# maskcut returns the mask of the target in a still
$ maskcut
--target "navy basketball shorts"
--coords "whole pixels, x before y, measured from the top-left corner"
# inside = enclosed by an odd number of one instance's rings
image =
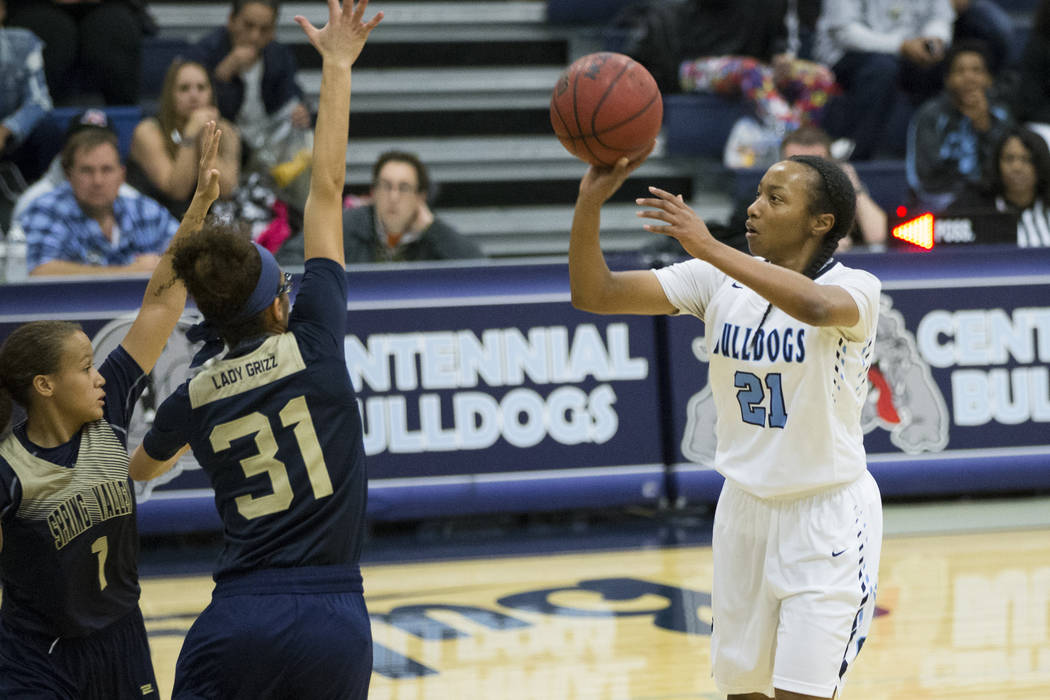
[[[53,637],[11,629],[0,621],[0,697],[10,700],[38,700],[42,697],[69,700],[153,700],[159,697],[151,659],[149,645],[141,611],[137,607],[122,619],[86,637]]]
[[[199,616],[186,636],[176,665],[173,699],[263,700],[269,698],[366,699],[372,670],[372,643],[370,622],[362,593],[360,575],[356,567],[331,566],[259,571],[217,583],[210,605]],[[348,576],[357,577],[348,587]]]

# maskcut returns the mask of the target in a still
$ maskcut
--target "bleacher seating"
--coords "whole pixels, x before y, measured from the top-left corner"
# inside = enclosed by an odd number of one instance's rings
[[[673,94],[664,97],[664,129],[667,153],[680,156],[705,157],[718,160],[722,158],[725,143],[734,124],[741,117],[751,115],[752,111],[739,101],[708,94]]]
[[[190,43],[184,37],[173,37],[155,36],[146,38],[143,45],[143,59],[141,79],[141,93],[144,101],[154,101],[159,97],[167,70],[172,61],[178,57],[185,55]],[[148,112],[155,111],[149,108]]]
[[[568,23],[568,14],[551,20],[547,0],[492,0],[485,2],[395,0],[383,3],[384,18],[355,67],[347,176],[348,190],[359,194],[368,189],[373,161],[380,152],[394,148],[416,151],[428,165],[437,188],[431,202],[437,214],[477,241],[490,257],[565,254],[574,198],[585,166],[565,151],[553,136],[549,119],[550,93],[560,72],[576,57],[602,48],[599,28],[606,22],[598,15],[614,12],[626,0],[592,3],[587,18],[578,13],[576,23]],[[664,158],[659,151],[632,176],[633,190],[625,189],[603,214],[603,243],[609,251],[632,250],[650,239],[633,215],[633,197],[651,182],[682,193],[708,217],[721,219],[729,213],[726,192],[697,191],[694,158]],[[193,42],[211,28],[226,23],[229,3],[203,3],[190,0],[151,0],[150,9],[160,28],[158,39]],[[276,38],[294,48],[300,67],[300,80],[310,100],[316,100],[320,85],[320,60],[291,17],[301,13],[317,25],[326,21],[324,3],[284,2],[281,9]]]
[[[852,163],[860,179],[867,188],[872,199],[892,216],[897,207],[906,204],[909,198],[904,162],[899,160],[874,160],[870,161],[859,161]],[[733,193],[734,201],[746,201],[754,196],[759,182],[766,169],[760,168],[744,168],[733,171]]]
[[[391,0],[383,3],[384,26],[374,34],[355,71],[347,181],[349,190],[360,194],[368,188],[372,161],[381,151],[396,148],[416,151],[429,166],[438,188],[432,203],[438,214],[478,242],[493,257],[565,253],[576,184],[585,167],[562,149],[551,133],[548,114],[549,92],[562,68],[584,53],[617,48],[607,26],[616,13],[636,0],[492,0],[479,2]],[[664,128],[655,153],[637,172],[605,212],[603,244],[611,251],[634,249],[650,239],[633,215],[633,197],[644,184],[657,184],[683,193],[705,219],[723,221],[730,212],[734,185],[720,164],[724,142],[737,119],[749,113],[739,102],[708,95],[665,95]],[[144,44],[142,113],[152,113],[167,65],[186,45],[227,20],[230,3],[193,0],[151,0],[150,9],[161,31]],[[276,38],[292,46],[299,61],[301,82],[312,100],[320,87],[320,60],[291,18],[300,13],[318,25],[325,20],[325,5],[317,2],[284,2]],[[901,162],[880,162],[858,166],[877,201],[888,207],[900,201],[903,183]],[[999,0],[1024,29],[1036,0]],[[118,113],[114,120],[120,130],[130,125],[132,118]],[[124,150],[131,131],[121,133]],[[744,171],[735,181],[744,182],[751,176]]]
[[[601,25],[608,22],[619,10],[639,0],[547,0],[547,21],[556,24],[569,24],[573,23],[593,25]]]

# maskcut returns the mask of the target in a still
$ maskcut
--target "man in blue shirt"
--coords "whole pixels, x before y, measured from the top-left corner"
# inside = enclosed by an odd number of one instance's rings
[[[18,218],[25,233],[27,246],[27,268],[31,275],[60,274],[110,274],[126,272],[149,272],[156,266],[160,255],[179,225],[162,205],[145,196],[127,196],[119,193],[125,177],[115,134],[103,129],[91,129],[78,132],[70,137],[62,150],[62,165],[69,181],[35,199]]]
[[[41,176],[58,147],[50,146],[61,136],[58,127],[45,118],[53,108],[45,78],[42,54],[43,44],[37,36],[27,29],[15,28],[0,28],[0,160],[13,162],[27,182]],[[0,0],[0,26],[5,19],[6,3]]]

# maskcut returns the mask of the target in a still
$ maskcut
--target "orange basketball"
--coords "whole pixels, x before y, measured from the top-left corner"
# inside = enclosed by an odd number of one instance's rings
[[[654,78],[643,66],[625,55],[608,51],[583,56],[571,64],[560,76],[553,90],[550,105],[550,118],[554,132],[566,149],[575,156],[594,165],[611,166],[622,156],[633,157],[642,154],[656,138],[661,128],[663,113],[662,98]]]

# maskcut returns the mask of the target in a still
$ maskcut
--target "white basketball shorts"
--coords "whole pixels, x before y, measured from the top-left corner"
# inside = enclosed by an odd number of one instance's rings
[[[841,688],[846,672],[865,641],[873,618],[882,535],[881,495],[873,478],[866,472],[850,484],[813,495],[784,500],[760,499],[726,481],[718,502],[713,530],[713,629],[711,641],[712,675],[720,691],[727,694],[762,693],[772,697],[775,688],[830,699]]]

